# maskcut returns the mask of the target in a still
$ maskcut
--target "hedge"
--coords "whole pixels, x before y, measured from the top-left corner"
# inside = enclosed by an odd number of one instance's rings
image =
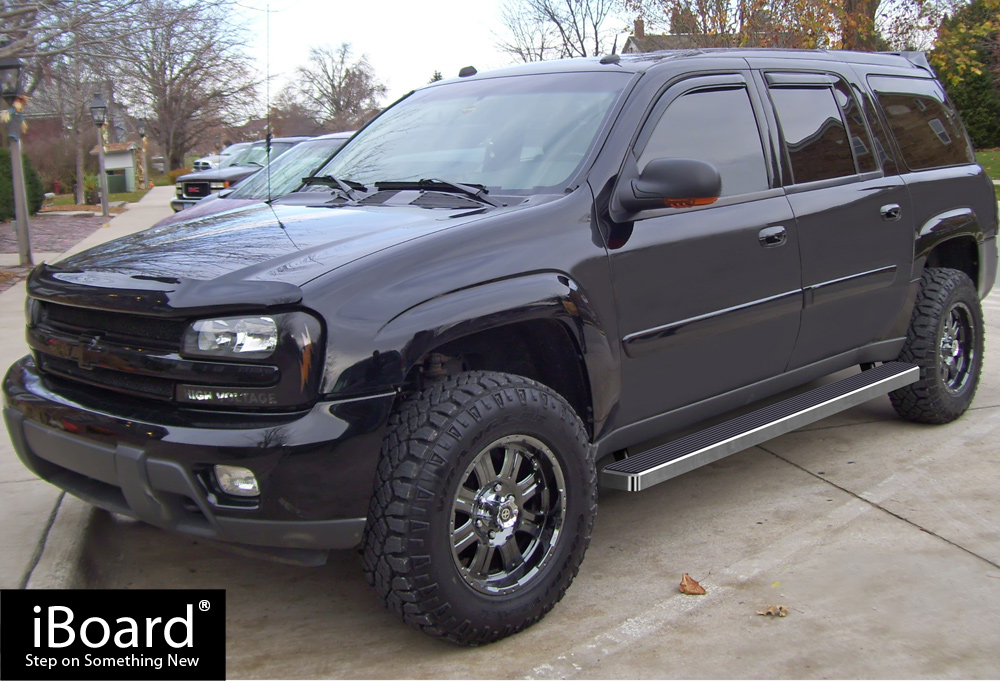
[[[15,215],[14,207],[11,156],[9,149],[0,148],[0,221],[6,221],[14,219]],[[24,172],[28,202],[29,214],[36,214],[42,206],[44,199],[44,191],[40,177],[27,155],[22,154]]]

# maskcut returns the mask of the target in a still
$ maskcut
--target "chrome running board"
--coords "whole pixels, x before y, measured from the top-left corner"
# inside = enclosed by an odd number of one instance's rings
[[[709,428],[639,453],[608,465],[600,472],[600,484],[606,487],[628,491],[640,491],[692,470],[855,406],[919,380],[919,367],[901,362],[889,362],[833,383],[825,385]]]

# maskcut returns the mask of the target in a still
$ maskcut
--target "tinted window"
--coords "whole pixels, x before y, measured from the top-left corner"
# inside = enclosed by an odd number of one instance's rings
[[[770,90],[788,152],[795,184],[852,175],[856,172],[850,141],[836,101],[832,89],[824,87],[777,87]]]
[[[873,144],[868,132],[860,106],[851,91],[843,81],[839,80],[834,84],[833,91],[843,119],[846,123],[858,172],[864,173],[878,170]]]
[[[722,179],[722,196],[729,196],[768,189],[768,177],[757,124],[746,90],[741,88],[689,92],[673,101],[657,123],[638,161],[640,171],[651,160],[658,158],[694,158],[712,163],[720,172]]]
[[[885,174],[890,175],[897,174],[896,162],[883,127],[870,97],[855,88],[855,93],[864,103],[865,113],[874,138],[875,152]]]
[[[958,165],[975,162],[973,153],[957,115],[945,97],[940,85],[933,80],[899,77],[869,77],[869,83],[875,91],[892,133],[899,147],[904,163],[912,170]]]

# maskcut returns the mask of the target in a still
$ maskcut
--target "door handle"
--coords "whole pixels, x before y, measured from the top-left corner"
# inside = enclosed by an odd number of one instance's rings
[[[771,248],[780,246],[785,244],[787,240],[787,236],[786,229],[782,226],[772,226],[760,230],[758,237],[761,245],[766,248]]]
[[[883,220],[890,221],[895,221],[899,219],[901,215],[901,207],[897,204],[888,204],[881,207],[880,212]]]

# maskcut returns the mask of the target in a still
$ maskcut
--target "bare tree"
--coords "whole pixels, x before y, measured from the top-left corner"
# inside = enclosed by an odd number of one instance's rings
[[[89,104],[94,94],[105,90],[103,79],[100,73],[106,69],[94,58],[72,53],[51,56],[46,66],[43,78],[35,83],[38,87],[31,104],[33,110],[59,116],[67,139],[72,143],[75,158],[76,204],[86,203],[83,182],[87,152],[96,142],[96,133],[89,110]]]
[[[232,23],[231,14],[223,3],[190,3],[179,0],[141,0],[128,31],[115,46],[121,91],[133,110],[148,112],[152,134],[163,148],[171,168],[182,167],[185,154],[210,135],[215,128],[227,121],[247,118],[255,104],[258,81],[253,78],[249,58],[244,51],[244,38],[241,30]],[[160,20],[168,15],[173,20],[164,27]]]
[[[555,27],[534,12],[526,12],[523,4],[519,0],[509,1],[501,9],[501,23],[505,30],[503,34],[495,34],[499,49],[520,62],[527,63],[559,58],[565,56]]]
[[[622,4],[622,0],[507,0],[501,11],[501,21],[507,33],[498,40],[500,49],[521,61],[528,62],[554,58],[595,56],[605,54],[610,51],[612,37],[616,31],[608,28],[615,13]]]
[[[128,30],[121,21],[135,9],[141,0],[0,0],[0,43],[0,57],[17,56],[27,59],[52,56],[73,51],[80,53],[103,52],[102,46]]]
[[[337,47],[314,47],[310,49],[308,64],[297,69],[297,92],[304,105],[317,112],[322,123],[329,129],[344,130],[358,127],[372,117],[380,109],[380,101],[387,91],[386,86],[377,80],[374,71],[364,55],[354,62],[350,43],[344,43]]]

